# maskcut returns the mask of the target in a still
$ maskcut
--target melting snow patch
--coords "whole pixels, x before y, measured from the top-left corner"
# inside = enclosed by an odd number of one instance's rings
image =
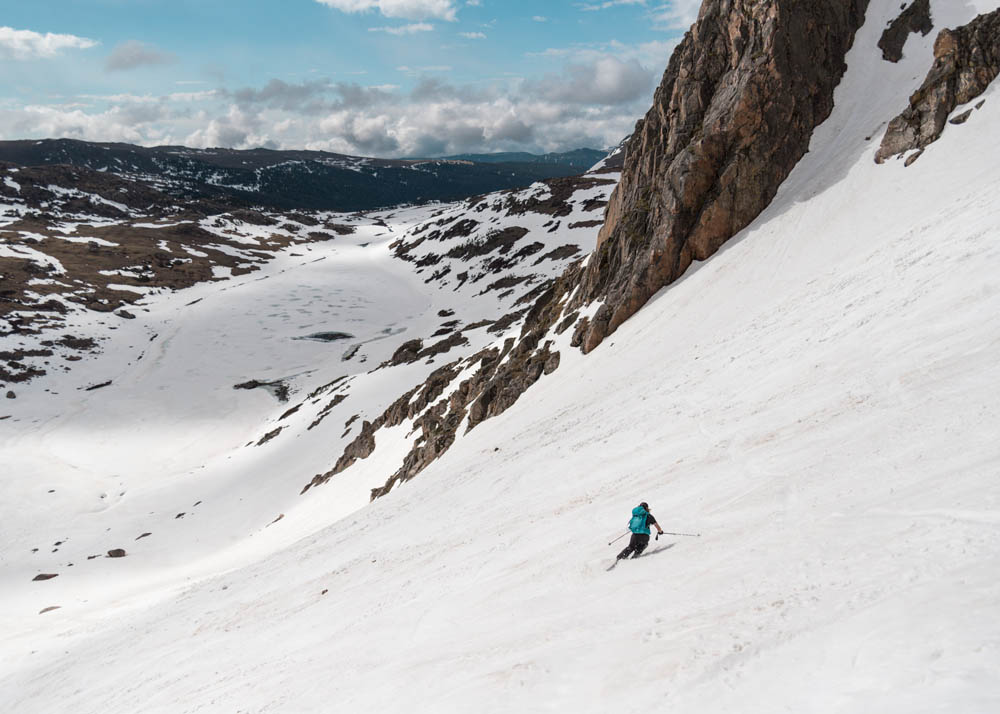
[[[106,286],[109,290],[122,291],[128,291],[141,294],[146,294],[159,292],[159,289],[147,286],[140,286],[121,284],[114,284],[110,283]]]
[[[106,247],[115,247],[120,244],[95,237],[72,236],[62,235],[54,235],[51,237],[68,242],[86,244],[92,243]]]
[[[25,245],[14,245],[0,244],[0,257],[8,257],[33,260],[48,266],[60,274],[64,274],[65,270],[60,261],[42,252]]]

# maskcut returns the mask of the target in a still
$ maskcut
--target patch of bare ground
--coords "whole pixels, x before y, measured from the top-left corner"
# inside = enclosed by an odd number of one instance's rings
[[[502,204],[508,215],[521,215],[528,212],[550,215],[554,217],[564,217],[572,213],[573,205],[569,200],[576,191],[602,185],[612,185],[616,182],[612,179],[604,179],[585,176],[564,177],[543,182],[549,188],[548,195],[539,196],[531,196],[526,199],[520,199],[516,193],[509,194]]]

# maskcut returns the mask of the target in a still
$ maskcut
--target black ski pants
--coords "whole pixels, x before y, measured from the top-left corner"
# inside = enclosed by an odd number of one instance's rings
[[[650,534],[633,533],[630,539],[628,546],[618,554],[617,559],[621,559],[628,558],[631,553],[633,558],[638,557],[645,550],[649,543],[650,538]]]

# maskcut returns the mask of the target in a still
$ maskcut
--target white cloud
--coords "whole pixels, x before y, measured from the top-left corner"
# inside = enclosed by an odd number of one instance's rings
[[[624,61],[635,61],[651,72],[661,74],[679,40],[652,41],[635,45],[628,45],[615,40],[606,43],[589,45],[581,45],[565,48],[549,48],[539,53],[528,53],[528,56],[555,58],[564,58],[575,64],[592,64],[605,57],[614,57]]]
[[[460,32],[459,35],[465,38],[470,39],[486,39],[486,35],[481,32]]]
[[[654,73],[634,59],[625,60],[611,56],[602,56],[592,62],[568,65],[563,73],[527,83],[529,91],[540,96],[544,96],[562,103],[592,105],[616,105],[651,96],[655,78]]]
[[[203,101],[218,96],[219,93],[215,90],[206,90],[194,92],[173,92],[166,96],[170,101],[184,102],[194,102]]]
[[[648,98],[630,104],[602,106],[569,103],[524,90],[495,88],[481,91],[441,84],[414,97],[392,89],[360,88],[366,96],[364,102],[331,102],[323,112],[296,112],[287,105],[268,103],[241,106],[220,92],[210,97],[120,97],[120,104],[81,107],[74,105],[0,108],[0,138],[70,137],[90,141],[121,141],[145,145],[181,144],[194,147],[271,148],[301,148],[367,156],[423,156],[508,150],[551,151],[589,146],[596,148],[617,144],[647,107]]]
[[[28,30],[18,30],[3,25],[0,29],[0,58],[11,58],[17,60],[25,60],[37,58],[48,58],[53,57],[63,50],[70,49],[87,49],[95,46],[100,43],[90,39],[67,34],[41,33]]]
[[[322,4],[343,12],[352,13],[375,11],[388,18],[397,18],[419,20],[431,18],[453,21],[457,19],[453,0],[315,0]]]
[[[134,69],[141,66],[166,64],[175,61],[176,56],[161,51],[155,47],[133,40],[131,40],[116,46],[111,54],[106,60],[105,67],[108,71],[121,71]]]
[[[532,17],[532,21],[543,23],[543,22],[547,22],[547,17],[536,15]]]
[[[389,34],[398,36],[415,34],[419,32],[428,32],[434,30],[434,26],[427,23],[415,23],[399,26],[390,26],[372,27],[368,28],[368,32],[383,32]]]
[[[319,76],[296,82],[274,79],[257,86],[157,94],[118,94],[60,97],[59,104],[25,107],[17,103],[0,104],[0,140],[67,136],[92,141],[122,141],[146,145],[184,144],[196,147],[268,148],[304,148],[370,156],[423,156],[510,150],[555,151],[587,146],[600,148],[617,144],[649,107],[653,87],[667,61],[673,42],[656,42],[634,45],[611,43],[551,50],[542,54],[566,65],[538,79],[505,77],[463,86],[447,82],[448,66],[399,66],[399,71],[415,78],[398,84],[363,85],[351,82],[336,82]]]

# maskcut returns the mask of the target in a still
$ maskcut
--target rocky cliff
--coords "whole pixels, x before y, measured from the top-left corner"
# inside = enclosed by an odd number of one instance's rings
[[[937,140],[945,129],[950,114],[958,107],[979,97],[1000,72],[1000,10],[978,17],[969,24],[955,30],[945,29],[937,37],[934,49],[934,63],[920,88],[910,97],[909,106],[898,116],[890,122],[876,157],[876,162],[881,163],[891,157],[916,149],[920,150]],[[956,124],[965,122],[973,108],[950,120]],[[911,162],[920,154],[907,159]]]
[[[648,114],[638,124],[628,145],[622,179],[609,204],[596,251],[583,275],[577,303],[604,302],[599,311],[578,337],[585,352],[593,349],[661,288],[677,279],[694,260],[704,260],[763,211],[808,147],[813,130],[833,109],[833,93],[846,68],[844,59],[863,20],[868,0],[833,0],[819,4],[794,1],[706,0],[696,23],[672,56]]]

